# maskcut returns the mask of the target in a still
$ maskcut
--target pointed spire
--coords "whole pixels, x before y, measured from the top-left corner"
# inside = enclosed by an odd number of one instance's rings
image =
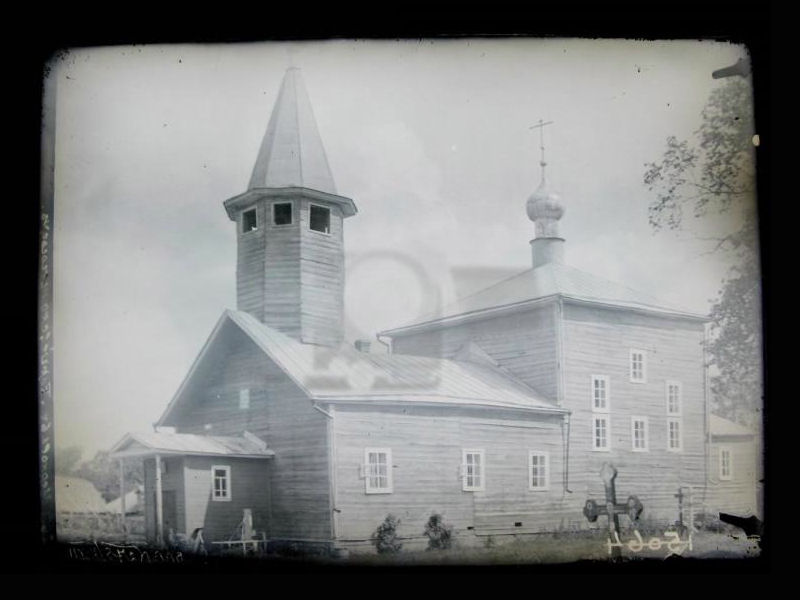
[[[270,188],[299,187],[308,188],[336,195],[336,189],[308,96],[299,69],[291,66],[286,72],[264,137],[258,154],[248,188]]]

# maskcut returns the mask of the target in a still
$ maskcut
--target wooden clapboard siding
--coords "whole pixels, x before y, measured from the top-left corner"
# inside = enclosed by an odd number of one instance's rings
[[[215,435],[238,435],[246,430],[262,438],[275,453],[268,466],[271,495],[271,511],[270,532],[273,537],[308,539],[328,538],[331,534],[330,515],[326,417],[312,408],[311,402],[302,390],[278,367],[237,327],[231,324],[223,331],[210,352],[214,353],[206,370],[195,374],[186,397],[165,425],[175,426],[178,432],[193,433],[209,432]],[[239,389],[250,388],[250,409],[239,409]],[[205,428],[206,423],[211,425],[210,431]]]
[[[186,511],[186,501],[184,481],[182,469],[182,458],[170,457],[162,458],[162,492],[175,492],[176,515],[175,532],[184,532],[186,523],[185,517]],[[148,542],[156,542],[156,507],[154,502],[156,490],[156,479],[155,458],[144,459],[145,526],[145,534]],[[163,533],[164,539],[168,539],[168,529],[165,525]]]
[[[393,339],[392,348],[397,353],[436,357],[453,358],[460,348],[470,341],[476,342],[502,367],[519,379],[554,401],[557,397],[557,374],[558,370],[556,345],[555,310],[553,305],[537,308],[521,313],[454,325],[440,329],[398,336]]]
[[[253,517],[253,526],[256,531],[269,533],[269,493],[268,460],[215,457],[185,457],[181,474],[185,482],[185,532],[190,535],[196,527],[203,527],[203,537],[208,542],[230,539],[236,535],[237,526],[242,522],[244,508],[251,509]],[[231,496],[229,501],[212,501],[212,466],[230,466],[231,488]]]
[[[246,208],[238,213],[236,222],[237,240],[237,308],[254,315],[259,319],[263,319],[264,297],[265,251],[266,238],[265,223],[265,208],[262,202]],[[242,233],[242,216],[244,212],[256,208],[258,230]]]
[[[706,502],[708,508],[712,513],[724,512],[744,516],[755,515],[760,516],[757,504],[756,483],[757,461],[761,458],[757,453],[756,443],[751,439],[732,436],[714,436],[710,449],[709,486]],[[729,481],[719,479],[720,469],[720,451],[723,447],[731,450],[732,460],[732,477]]]
[[[343,339],[343,303],[344,261],[341,211],[336,205],[322,201],[314,203],[331,209],[330,235],[312,231],[309,227],[309,209],[311,202],[304,198],[284,199],[271,197],[255,201],[259,229],[244,234],[241,230],[242,213],[253,205],[240,212],[237,221],[237,308],[253,315],[264,323],[297,339],[308,343],[336,345]],[[277,226],[272,222],[272,205],[276,202],[293,202],[293,224]]]
[[[705,430],[703,324],[632,314],[622,310],[591,308],[566,304],[564,308],[563,340],[565,393],[563,406],[571,410],[570,486],[577,496],[602,498],[604,490],[599,474],[602,464],[608,460],[618,469],[617,488],[619,496],[637,495],[644,504],[646,516],[658,519],[677,519],[677,501],[674,496],[680,486],[691,486],[696,490],[695,501],[699,503],[705,480],[704,434]],[[591,378],[592,374],[609,376],[611,450],[607,452],[592,451],[592,429]],[[682,452],[667,451],[666,380],[676,380],[682,383]],[[649,428],[649,452],[632,452],[631,416],[647,416]],[[629,382],[629,352],[632,347],[647,352],[646,383]]]
[[[441,513],[457,530],[465,531],[468,527],[500,533],[523,532],[513,524],[522,521],[524,530],[546,530],[566,519],[580,514],[580,508],[564,500],[562,431],[559,417],[512,416],[502,411],[479,411],[459,409],[387,408],[357,408],[337,406],[334,419],[335,459],[339,539],[343,541],[366,540],[390,512],[402,519],[398,534],[404,537],[421,537],[430,514]],[[393,494],[367,494],[361,469],[367,447],[390,448],[392,453]],[[460,471],[463,449],[484,449],[486,465],[486,488],[484,492],[463,492]],[[528,450],[549,452],[551,472],[549,491],[528,491]]]
[[[303,199],[300,203],[300,227],[302,244],[300,264],[301,285],[299,309],[301,314],[302,342],[328,345],[335,345],[341,342],[343,335],[343,300],[344,272],[343,221],[341,210],[333,204],[322,202],[313,202]],[[309,224],[311,203],[330,208],[330,235],[311,230]]]

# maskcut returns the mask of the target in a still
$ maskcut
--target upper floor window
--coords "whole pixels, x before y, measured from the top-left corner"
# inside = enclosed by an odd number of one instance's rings
[[[366,493],[392,493],[393,489],[392,481],[391,460],[391,450],[387,448],[367,448],[365,452],[364,474],[366,482]]]
[[[592,425],[593,429],[592,433],[593,441],[593,450],[604,451],[610,450],[610,422],[608,416],[604,415],[592,415]]]
[[[682,386],[680,382],[674,381],[666,381],[666,390],[667,412],[668,415],[681,415],[681,398]]]
[[[244,233],[252,231],[257,230],[257,213],[255,208],[242,212],[242,232]]]
[[[529,490],[545,490],[549,489],[549,456],[547,452],[535,451],[529,451]]]
[[[635,416],[631,418],[631,426],[632,448],[633,451],[648,451],[648,421],[647,417],[639,417]]]
[[[246,410],[250,408],[250,392],[249,388],[239,389],[239,408],[242,410]]]
[[[291,225],[293,222],[292,202],[277,202],[272,204],[273,218],[273,225]]]
[[[462,489],[465,491],[480,491],[484,490],[484,456],[485,454],[483,450],[463,450],[462,479]]]
[[[643,350],[631,349],[630,352],[630,382],[642,383],[646,382],[646,354]]]
[[[322,206],[311,204],[309,210],[309,225],[310,229],[316,231],[328,234],[330,233],[330,209]]]
[[[609,412],[609,377],[602,375],[592,375],[591,379],[592,395],[592,410],[596,412]]]
[[[719,466],[719,480],[729,480],[733,479],[733,474],[732,453],[729,447],[720,447]]]
[[[230,467],[222,465],[215,465],[211,467],[212,479],[212,501],[231,501],[231,480]]]
[[[682,448],[682,440],[681,421],[678,419],[667,419],[668,431],[668,450],[673,451],[680,451]]]

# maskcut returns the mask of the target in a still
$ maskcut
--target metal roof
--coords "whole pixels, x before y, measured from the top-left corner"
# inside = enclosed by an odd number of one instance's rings
[[[709,423],[710,429],[710,433],[715,436],[753,436],[754,432],[747,428],[734,422],[715,415],[711,414]]]
[[[247,432],[244,436],[210,436],[195,434],[155,432],[129,433],[111,449],[111,457],[120,458],[128,456],[151,456],[156,454],[169,455],[192,455],[261,458],[266,458],[274,456],[274,452],[266,448],[265,444]]]
[[[337,194],[333,178],[307,93],[299,69],[293,67],[286,70],[254,167],[248,189],[296,187],[308,188],[332,194]]]
[[[360,352],[348,345],[331,348],[302,343],[262,323],[248,313],[229,310],[224,315],[235,323],[291,377],[311,398],[321,400],[376,400],[380,399],[404,402],[444,403],[562,411],[542,395],[497,367],[488,364],[406,355],[379,355]]]
[[[445,307],[436,314],[431,314],[415,323],[381,332],[390,335],[401,334],[405,329],[471,315],[478,315],[491,310],[495,311],[504,307],[509,308],[550,297],[554,298],[559,296],[574,300],[663,313],[699,319],[706,317],[682,307],[668,304],[653,296],[560,263],[548,263],[535,268],[529,269],[470,295],[464,297]]]

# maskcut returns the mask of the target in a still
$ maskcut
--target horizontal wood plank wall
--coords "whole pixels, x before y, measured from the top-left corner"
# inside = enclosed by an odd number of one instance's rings
[[[344,274],[343,221],[340,209],[332,204],[317,201],[313,203],[330,209],[330,235],[314,231],[309,228],[309,215],[311,202],[304,199],[300,201],[300,223],[301,249],[300,272],[301,286],[299,307],[301,312],[302,330],[302,342],[326,345],[337,345],[343,339],[343,328],[344,310],[343,306]]]
[[[452,358],[468,341],[475,341],[503,368],[553,401],[557,399],[557,360],[554,306],[544,306],[518,314],[492,318],[486,320],[450,326],[439,330],[399,336],[393,339],[392,348],[395,353],[435,357]]]
[[[599,473],[603,463],[609,460],[618,470],[616,485],[618,498],[626,499],[628,495],[637,495],[644,505],[642,517],[662,521],[676,521],[678,514],[676,494],[679,486],[693,486],[696,498],[701,497],[705,482],[703,328],[702,324],[637,315],[625,311],[583,307],[565,304],[564,317],[565,407],[571,410],[570,486],[578,498],[603,498],[604,488]],[[592,410],[591,375],[607,375],[609,379],[611,451],[592,451]],[[670,452],[667,447],[666,380],[676,380],[682,383],[682,452]],[[649,452],[632,452],[631,416],[646,416],[649,424]],[[629,382],[629,352],[632,347],[646,351],[646,383]]]
[[[402,520],[397,534],[404,537],[422,537],[426,521],[434,513],[439,513],[462,534],[471,535],[468,528],[477,533],[522,533],[557,529],[559,525],[582,518],[578,504],[564,499],[562,434],[559,417],[513,417],[501,411],[459,411],[416,408],[362,408],[337,406],[335,415],[337,503],[340,540],[356,542],[367,539],[388,514],[393,513]],[[390,448],[392,454],[393,494],[366,494],[362,469],[366,447]],[[460,471],[463,449],[484,449],[486,465],[486,489],[482,492],[463,492]],[[528,491],[528,450],[549,452],[551,473],[549,491]]]
[[[331,536],[330,524],[326,417],[312,408],[311,402],[299,388],[234,325],[229,323],[205,369],[195,377],[195,385],[167,424],[175,426],[179,432],[221,435],[237,435],[246,430],[260,437],[276,455],[269,462],[272,519],[270,525],[271,536],[304,539],[327,539]],[[242,387],[250,389],[250,409],[239,409],[239,391]]]
[[[237,236],[237,310],[248,312],[260,320],[263,319],[264,297],[264,274],[266,233],[264,225],[265,221],[265,208],[262,202],[244,210],[256,209],[258,227],[256,231],[242,232],[242,215],[244,211],[240,211],[235,224]]]
[[[266,235],[266,251],[263,272],[264,287],[263,291],[264,303],[262,317],[263,322],[295,338],[300,340],[302,326],[300,313],[301,299],[301,271],[300,267],[302,236],[298,216],[299,199],[291,199],[269,198],[264,201],[267,218],[265,229]],[[292,225],[274,226],[272,220],[272,202],[291,202],[293,206],[293,221]]]
[[[756,462],[762,458],[757,455],[757,445],[751,440],[744,440],[736,437],[716,436],[711,443],[709,477],[710,483],[706,503],[708,510],[713,513],[724,512],[745,516],[753,514],[759,516],[756,498]],[[720,480],[720,450],[722,446],[731,450],[733,471],[731,480]]]
[[[176,518],[175,533],[185,532],[185,519],[186,509],[184,487],[184,481],[182,471],[182,458],[172,457],[162,457],[162,492],[175,492]],[[144,459],[145,536],[147,540],[153,544],[156,540],[156,511],[154,502],[156,490],[155,475],[155,458]],[[169,532],[166,523],[163,531],[165,541],[168,540]]]
[[[259,533],[269,531],[268,459],[234,459],[219,457],[200,457],[192,456],[185,459],[182,475],[185,479],[186,533],[190,535],[197,527],[204,527],[203,536],[206,542],[237,539],[237,527],[243,519],[243,511],[246,507],[252,510],[254,529]],[[212,491],[211,465],[230,466],[231,488],[231,501],[213,501],[211,497]]]

